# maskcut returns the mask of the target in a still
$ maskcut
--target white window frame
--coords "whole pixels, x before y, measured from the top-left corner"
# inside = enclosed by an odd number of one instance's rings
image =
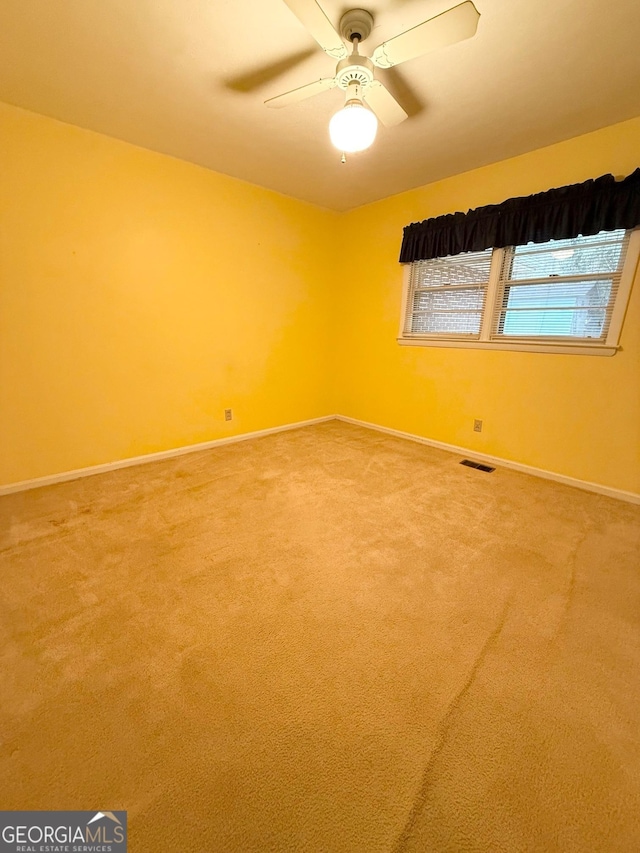
[[[471,339],[453,334],[443,337],[405,332],[405,327],[411,284],[412,263],[403,264],[403,276],[401,310],[399,334],[397,340],[401,346],[415,346],[467,348],[586,355],[613,356],[620,348],[620,336],[640,256],[640,226],[630,232],[626,256],[605,342],[588,343],[582,340],[572,341],[546,341],[532,338],[525,341],[514,341],[499,339],[491,335],[495,304],[498,296],[501,270],[506,249],[493,249],[489,278],[484,304],[479,337]]]

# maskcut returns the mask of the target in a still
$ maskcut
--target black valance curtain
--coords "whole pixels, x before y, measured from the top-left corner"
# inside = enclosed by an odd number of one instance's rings
[[[480,207],[464,213],[456,212],[405,226],[400,258],[401,263],[507,246],[592,235],[604,230],[629,229],[640,225],[640,168],[619,182],[610,174],[580,184],[570,185],[529,196],[509,199],[500,204]]]

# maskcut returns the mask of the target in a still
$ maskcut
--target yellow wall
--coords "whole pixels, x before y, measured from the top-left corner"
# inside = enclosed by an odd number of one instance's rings
[[[331,255],[337,215],[180,161],[0,104],[0,485],[12,482],[329,414],[328,354],[329,288],[323,270]],[[223,408],[233,407],[234,422],[225,425]]]
[[[397,261],[404,224],[608,173],[627,174],[639,165],[640,118],[338,215],[189,164],[0,104],[0,485],[244,432],[338,413],[611,487],[640,493],[640,287],[636,283],[623,334],[623,351],[610,358],[397,346],[402,271]],[[484,433],[472,433],[472,420],[484,419]],[[223,408],[234,408],[233,423],[223,421]],[[352,263],[354,244],[359,248],[357,268]]]
[[[610,358],[600,357],[399,346],[397,342],[401,294],[401,268],[397,262],[404,225],[430,217],[501,201],[512,196],[525,195],[604,174],[626,175],[640,165],[640,118],[448,179],[349,212],[340,227],[343,234],[357,234],[358,256],[357,273],[350,275],[344,289],[345,304],[335,338],[343,367],[336,408],[345,415],[595,483],[640,493],[640,286],[636,280],[622,338],[622,351]],[[485,421],[482,434],[472,432],[473,418]]]

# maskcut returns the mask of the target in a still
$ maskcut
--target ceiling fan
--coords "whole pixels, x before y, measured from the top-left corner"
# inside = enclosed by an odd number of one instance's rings
[[[375,67],[386,69],[429,52],[472,37],[476,31],[480,16],[472,1],[468,0],[380,44],[369,57],[359,54],[359,44],[368,38],[373,28],[373,17],[368,11],[361,9],[348,10],[341,18],[338,33],[316,0],[283,0],[327,54],[338,61],[334,76],[322,78],[264,101],[267,107],[276,108],[285,107],[335,87],[343,89],[346,93],[345,106],[331,119],[330,132],[333,143],[339,150],[350,152],[365,150],[373,141],[377,128],[376,116],[387,128],[396,125],[408,118],[407,113],[384,85],[374,75]],[[348,52],[345,42],[351,42],[352,51]]]

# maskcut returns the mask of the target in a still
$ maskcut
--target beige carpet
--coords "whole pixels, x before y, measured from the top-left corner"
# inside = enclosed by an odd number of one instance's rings
[[[294,851],[361,853],[420,851],[536,851],[625,853],[640,850],[640,508],[501,469],[490,475],[458,465],[459,457],[339,422],[329,423],[0,499],[2,604],[0,627],[0,809],[128,809],[131,853]]]

